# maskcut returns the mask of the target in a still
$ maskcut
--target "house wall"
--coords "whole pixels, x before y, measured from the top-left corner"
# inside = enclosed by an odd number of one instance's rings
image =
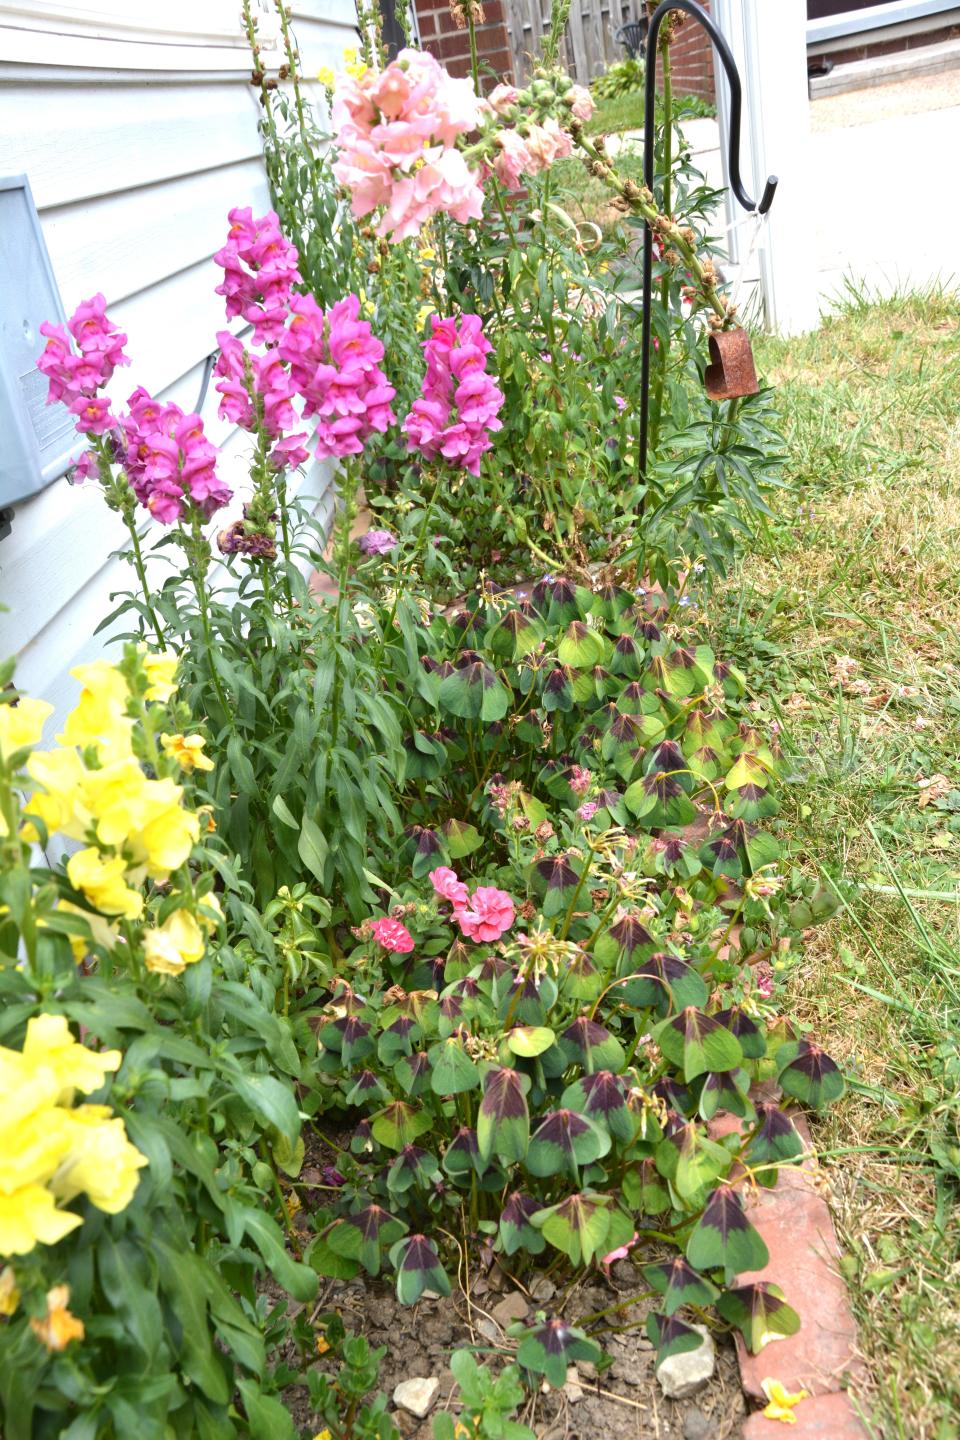
[[[212,293],[222,275],[211,259],[226,235],[228,209],[237,204],[267,210],[270,200],[261,159],[256,93],[249,83],[251,60],[240,26],[240,0],[27,0],[0,2],[0,174],[28,174],[66,313],[97,290],[105,294],[111,315],[128,335],[132,366],[116,374],[110,391],[120,404],[137,384],[189,411],[196,406],[207,356],[216,348],[215,332],[226,327],[222,298]],[[64,710],[76,695],[69,667],[102,652],[104,640],[92,632],[110,608],[110,593],[131,588],[132,571],[110,556],[126,533],[92,487],[76,488],[63,478],[16,508],[11,531],[0,547],[0,655],[18,654],[18,684]],[[292,17],[305,77],[341,61],[343,47],[355,42],[356,13],[353,0],[292,0]],[[224,448],[221,471],[234,486],[243,481],[249,437],[217,419],[218,397],[211,384],[202,411],[207,431]],[[314,465],[301,482],[300,493],[329,508],[329,466]],[[269,69],[280,65],[280,50],[263,50]]]

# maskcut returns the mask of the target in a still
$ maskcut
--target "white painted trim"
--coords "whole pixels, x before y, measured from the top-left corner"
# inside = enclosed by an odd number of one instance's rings
[[[819,315],[814,264],[814,225],[810,177],[809,108],[806,71],[806,9],[804,0],[714,0],[714,15],[732,50],[740,72],[744,104],[741,167],[746,188],[758,199],[768,174],[778,175],[780,183],[765,229],[760,257],[760,276],[767,327],[779,334],[801,333],[818,326]],[[718,105],[722,136],[729,130],[729,96],[725,77],[718,82]],[[731,195],[727,195],[727,223],[735,223],[745,216]],[[740,258],[745,231],[734,231],[733,260]],[[726,172],[726,152],[721,142]]]

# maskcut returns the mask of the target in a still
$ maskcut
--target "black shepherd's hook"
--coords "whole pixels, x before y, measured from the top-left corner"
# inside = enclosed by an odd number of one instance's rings
[[[711,18],[695,0],[663,0],[649,20],[646,50],[644,146],[644,184],[652,193],[655,176],[655,107],[658,34],[661,23],[670,11],[679,9],[687,13],[705,29],[724,68],[730,87],[730,121],[727,142],[728,171],[730,186],[738,202],[745,210],[763,215],[771,208],[778,182],[777,176],[769,176],[759,205],[752,201],[742,185],[739,160],[742,96],[741,84],[735,60],[725,39]],[[652,261],[653,237],[649,221],[644,223],[641,399],[639,458],[638,474],[645,481],[647,465],[651,338]]]

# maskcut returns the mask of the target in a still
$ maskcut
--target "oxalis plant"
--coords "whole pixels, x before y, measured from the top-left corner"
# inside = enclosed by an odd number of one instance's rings
[[[793,1100],[818,1110],[843,1091],[834,1061],[775,1011],[767,959],[792,941],[805,901],[788,897],[778,876],[779,845],[757,822],[775,813],[776,756],[739,712],[742,678],[703,644],[682,643],[672,603],[658,591],[638,594],[612,580],[590,589],[560,579],[538,583],[525,598],[489,594],[430,626],[421,662],[428,681],[411,705],[408,877],[386,890],[387,911],[355,928],[356,946],[329,967],[329,999],[314,1011],[322,1084],[305,1102],[324,1134],[338,1134],[336,1205],[318,1211],[308,1261],[324,1275],[393,1272],[401,1302],[450,1291],[451,1275],[479,1262],[524,1280],[543,1265],[563,1281],[641,1243],[661,1256],[644,1267],[646,1282],[662,1299],[648,1326],[661,1358],[700,1343],[690,1319],[711,1307],[755,1349],[800,1323],[775,1283],[737,1284],[739,1274],[765,1266],[768,1251],[744,1209],[751,1186],[775,1184],[779,1167],[799,1161],[804,1146],[786,1107]],[[550,1378],[596,1344],[557,1314],[519,1334],[519,1363]],[[740,1133],[713,1135],[710,1124],[721,1109],[740,1118]]]

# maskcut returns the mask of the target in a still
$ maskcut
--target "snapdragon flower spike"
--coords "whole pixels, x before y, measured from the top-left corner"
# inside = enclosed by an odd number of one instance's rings
[[[396,393],[379,366],[385,352],[382,343],[373,336],[369,322],[359,319],[359,298],[351,294],[324,312],[311,295],[295,295],[290,304],[291,322],[276,348],[278,357],[290,366],[290,380],[304,400],[303,418],[319,417],[315,439],[317,458],[359,455],[373,432],[384,433],[396,418],[389,405]]]
[[[491,434],[503,427],[498,415],[505,397],[486,371],[486,357],[493,348],[482,332],[482,323],[478,315],[466,314],[459,319],[431,317],[432,337],[423,344],[427,365],[420,398],[415,401],[403,424],[410,451],[419,450],[428,460],[441,458],[478,476],[481,456],[492,447]]]
[[[339,156],[333,167],[337,180],[351,191],[351,212],[358,218],[385,207],[376,232],[396,242],[416,234],[437,213],[447,213],[460,222],[482,218],[483,198],[479,174],[470,168],[456,144],[457,138],[476,129],[481,107],[470,80],[455,78],[428,53],[405,48],[381,73],[371,69],[339,76],[331,112]]]
[[[154,518],[165,524],[176,523],[193,505],[206,520],[231,498],[232,492],[216,475],[216,449],[205,435],[201,418],[195,414],[185,414],[177,404],[160,404],[141,387],[130,396],[128,413],[121,418],[121,425],[126,443],[124,467],[135,493]]]
[[[47,403],[64,402],[77,418],[77,431],[100,436],[116,426],[116,422],[110,413],[109,400],[97,397],[99,391],[108,383],[117,367],[131,363],[122,349],[128,338],[106,316],[104,295],[98,294],[80,304],[66,327],[44,322],[38,328],[48,342],[37,362],[37,367],[48,380]]]
[[[292,285],[301,282],[298,251],[282,234],[277,214],[272,211],[257,219],[253,219],[252,208],[233,208],[228,215],[230,227],[226,244],[215,254],[214,261],[224,269],[224,280],[215,292],[225,297],[227,318],[241,316],[254,326],[255,343],[274,344],[283,332]]]
[[[221,351],[213,373],[221,377],[215,387],[222,397],[219,409],[220,416],[252,432],[259,428],[255,405],[259,405],[264,429],[271,438],[278,440],[298,422],[292,401],[297,392],[290,375],[279,358],[276,350],[250,355],[240,341],[228,331],[216,334]]]

